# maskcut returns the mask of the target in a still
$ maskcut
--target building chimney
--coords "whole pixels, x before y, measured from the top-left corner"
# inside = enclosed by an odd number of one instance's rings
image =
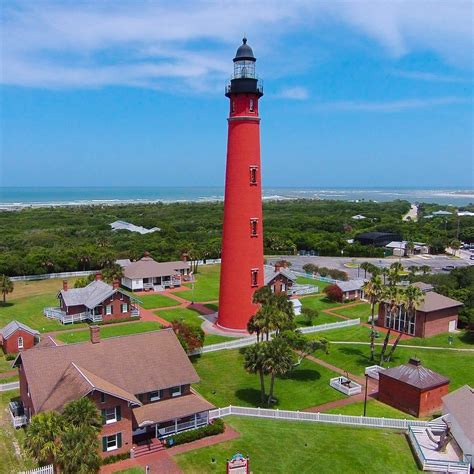
[[[188,258],[188,254],[184,252],[184,253],[181,254],[181,259],[183,262],[187,262]]]
[[[279,272],[281,269],[281,264],[277,263],[275,263],[275,272]]]
[[[145,251],[143,255],[144,258],[150,258],[150,252],[146,251]]]
[[[120,286],[120,281],[117,279],[116,278],[113,282],[113,289],[118,289]]]
[[[101,281],[102,279],[102,275],[99,271],[97,274],[96,272],[95,279],[97,281]]]
[[[63,291],[67,291],[68,289],[68,282],[67,280],[63,280]]]
[[[415,357],[411,357],[408,363],[411,365],[417,366],[421,366],[421,360]]]
[[[96,325],[91,325],[90,328],[90,339],[91,343],[95,344],[100,343],[100,327]]]

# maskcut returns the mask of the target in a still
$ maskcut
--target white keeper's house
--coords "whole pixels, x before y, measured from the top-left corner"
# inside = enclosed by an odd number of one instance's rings
[[[129,260],[118,260],[115,262],[122,266],[123,270],[123,275],[121,281],[122,286],[132,291],[162,291],[166,289],[181,286],[184,281],[192,281],[192,275],[189,262],[185,261],[157,262],[152,258],[148,252],[145,252],[144,257],[139,260],[133,262]]]

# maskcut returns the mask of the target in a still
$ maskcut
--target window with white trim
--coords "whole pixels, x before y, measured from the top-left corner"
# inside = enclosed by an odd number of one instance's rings
[[[252,99],[250,99],[249,106],[249,110],[250,112],[254,112],[254,100]]]
[[[252,269],[251,272],[251,286],[253,287],[257,287],[258,285],[258,269]]]
[[[106,305],[105,310],[105,314],[107,315],[111,315],[113,310],[112,305]]]
[[[181,386],[178,386],[170,388],[170,393],[172,397],[180,396],[182,392],[181,390]]]
[[[117,411],[116,407],[112,407],[114,408],[108,408],[104,410],[104,412],[105,424],[109,424],[114,423],[117,421]]]
[[[128,305],[127,303],[123,303],[122,305],[121,303],[121,312],[123,313],[127,313],[128,311]]]
[[[258,167],[256,166],[250,166],[250,184],[253,185],[257,185],[257,177]]]
[[[251,237],[257,237],[258,235],[258,219],[256,218],[251,218],[250,221],[250,233]]]
[[[24,341],[22,336],[19,336],[18,339],[18,349],[22,349],[24,346]]]
[[[122,444],[122,437],[121,433],[111,435],[102,437],[103,451],[107,452],[115,450],[121,448]]]

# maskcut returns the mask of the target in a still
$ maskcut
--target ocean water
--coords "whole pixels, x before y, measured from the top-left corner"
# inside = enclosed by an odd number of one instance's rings
[[[64,206],[96,204],[101,205],[110,205],[122,203],[179,202],[199,202],[224,200],[224,187],[1,187],[0,192],[0,209],[11,210],[26,207]],[[370,200],[380,202],[401,199],[413,202],[426,202],[456,206],[464,206],[474,202],[474,189],[427,189],[405,188],[302,188],[270,187],[263,190],[263,195],[265,200],[308,199],[328,199],[354,201],[361,200]]]

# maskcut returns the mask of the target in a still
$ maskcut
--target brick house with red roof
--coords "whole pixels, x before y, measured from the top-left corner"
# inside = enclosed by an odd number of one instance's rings
[[[0,330],[0,345],[4,353],[13,354],[31,348],[40,341],[40,333],[37,331],[15,320],[13,320]]]
[[[209,410],[215,408],[191,388],[191,384],[199,382],[199,377],[173,331],[169,329],[100,340],[100,327],[91,325],[91,341],[67,345],[37,347],[18,356],[14,364],[19,369],[21,406],[15,408],[14,417],[23,418],[26,424],[36,413],[55,410],[61,412],[67,403],[86,396],[94,402],[102,415],[103,425],[99,438],[101,453],[106,456],[133,451],[135,456],[163,448],[159,440],[176,433],[209,424]]]

